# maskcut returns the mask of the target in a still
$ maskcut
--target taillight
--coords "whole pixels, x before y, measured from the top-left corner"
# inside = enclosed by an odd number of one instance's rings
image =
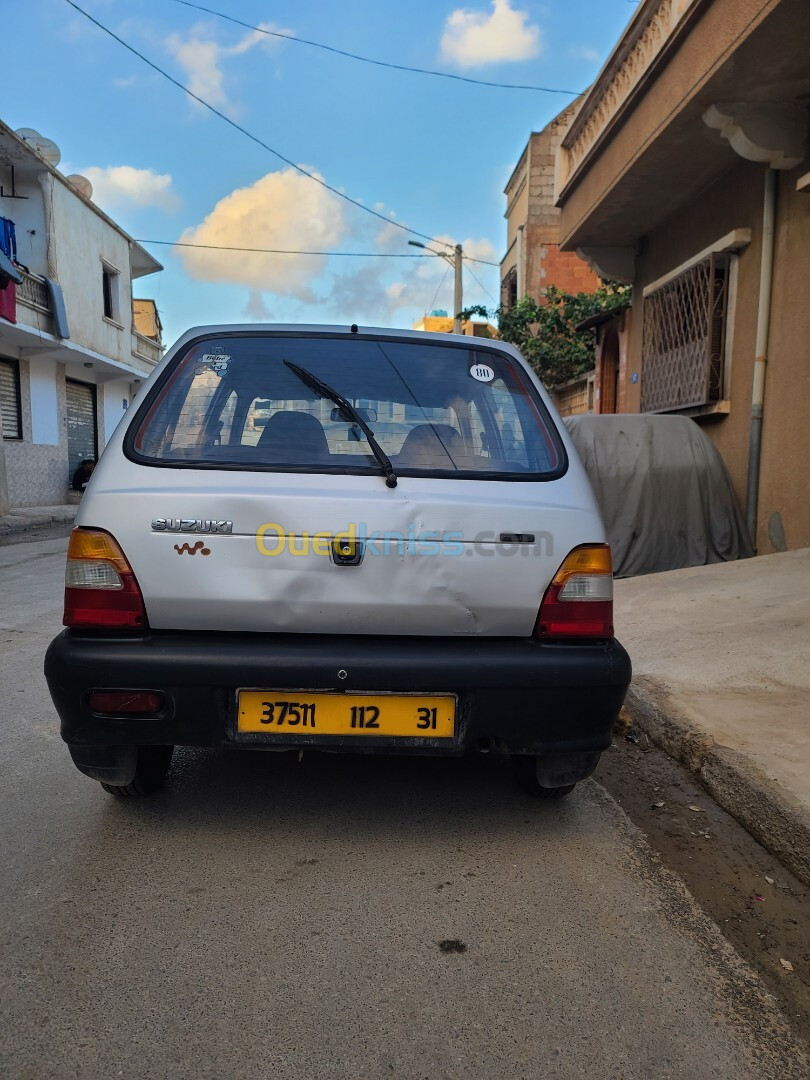
[[[608,545],[584,545],[574,549],[565,559],[549,585],[542,602],[533,636],[540,638],[589,638],[604,639],[613,637],[613,584],[611,555]]]
[[[78,527],[71,532],[68,550],[65,580],[65,601],[63,622],[67,626],[80,629],[140,629],[149,626],[142,595],[134,574],[119,545],[110,534],[102,530]]]

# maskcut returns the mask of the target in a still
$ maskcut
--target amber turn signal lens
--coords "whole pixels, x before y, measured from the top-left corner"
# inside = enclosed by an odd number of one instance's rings
[[[106,531],[78,527],[73,529],[70,535],[69,544],[67,555],[68,560],[105,560],[112,562],[118,572],[131,573],[131,569],[121,549],[113,537]]]
[[[610,549],[608,545],[584,545],[573,550],[566,558],[553,578],[552,584],[559,585],[564,585],[568,578],[575,575],[607,574],[612,576],[612,562]]]

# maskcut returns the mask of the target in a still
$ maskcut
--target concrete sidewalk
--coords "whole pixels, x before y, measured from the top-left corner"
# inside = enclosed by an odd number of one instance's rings
[[[804,881],[810,885],[810,549],[616,581],[616,631],[632,658],[634,674],[627,707],[635,723],[664,749],[690,767],[717,801]]]
[[[78,504],[66,504],[57,506],[31,507],[12,509],[9,514],[0,516],[0,538],[31,532],[59,525],[70,526],[75,519],[78,508]]]

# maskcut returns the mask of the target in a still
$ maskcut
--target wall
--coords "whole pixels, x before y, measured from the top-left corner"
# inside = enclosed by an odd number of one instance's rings
[[[17,174],[15,185],[17,192],[27,198],[18,200],[0,199],[0,214],[14,222],[17,242],[18,260],[33,273],[42,276],[47,275],[45,219],[42,188],[35,177]]]
[[[54,209],[55,237],[59,280],[62,286],[70,323],[71,339],[75,344],[128,364],[132,363],[131,336],[131,286],[129,244],[127,240],[87,206],[64,184],[54,181]],[[120,329],[103,316],[102,258],[119,272]]]
[[[797,169],[779,176],[775,262],[768,364],[767,370],[759,503],[758,550],[766,552],[777,547],[769,533],[772,515],[780,515],[788,549],[810,546],[810,482],[807,477],[810,449],[810,302],[810,194],[796,192],[796,179],[808,169],[806,163]]]
[[[63,503],[69,483],[67,472],[67,439],[64,365],[49,362],[56,390],[56,416],[58,441],[54,444],[34,444],[32,440],[32,425],[30,364],[27,359],[20,359],[20,374],[23,435],[22,441],[10,440],[5,441],[10,506],[57,505]]]
[[[731,405],[728,415],[698,420],[725,460],[740,507],[745,508],[747,479],[750,417],[759,286],[765,167],[735,158],[728,172],[701,194],[700,198],[681,208],[646,239],[646,252],[638,260],[630,334],[623,385],[627,412],[639,411],[641,383],[630,382],[633,370],[641,373],[642,289],[736,228],[751,228],[752,242],[738,253],[736,293],[727,359],[725,396]],[[810,545],[810,502],[805,472],[810,453],[810,313],[807,297],[810,284],[810,196],[795,192],[796,181],[807,165],[780,175],[772,317],[767,376],[757,548],[765,554],[775,549],[768,535],[768,518],[780,512],[789,548]]]
[[[526,148],[507,186],[507,256],[501,265],[501,279],[518,264],[517,245],[511,247],[522,227],[522,280],[518,282],[518,297],[528,295],[539,300],[545,289],[552,285],[568,292],[594,291],[599,285],[599,278],[572,252],[562,252],[559,248],[561,211],[554,205],[554,181],[556,154],[572,117],[579,103],[574,102],[540,132],[532,133]]]

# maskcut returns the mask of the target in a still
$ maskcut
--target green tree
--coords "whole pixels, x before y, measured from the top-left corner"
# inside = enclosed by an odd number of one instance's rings
[[[462,311],[462,318],[469,319],[474,315],[496,319],[501,339],[516,346],[535,370],[545,386],[551,388],[592,369],[594,365],[595,333],[593,329],[577,332],[574,327],[589,317],[626,306],[630,299],[630,287],[604,281],[595,293],[568,294],[553,285],[546,289],[542,304],[526,295],[510,308],[499,307],[491,311],[477,304]]]

